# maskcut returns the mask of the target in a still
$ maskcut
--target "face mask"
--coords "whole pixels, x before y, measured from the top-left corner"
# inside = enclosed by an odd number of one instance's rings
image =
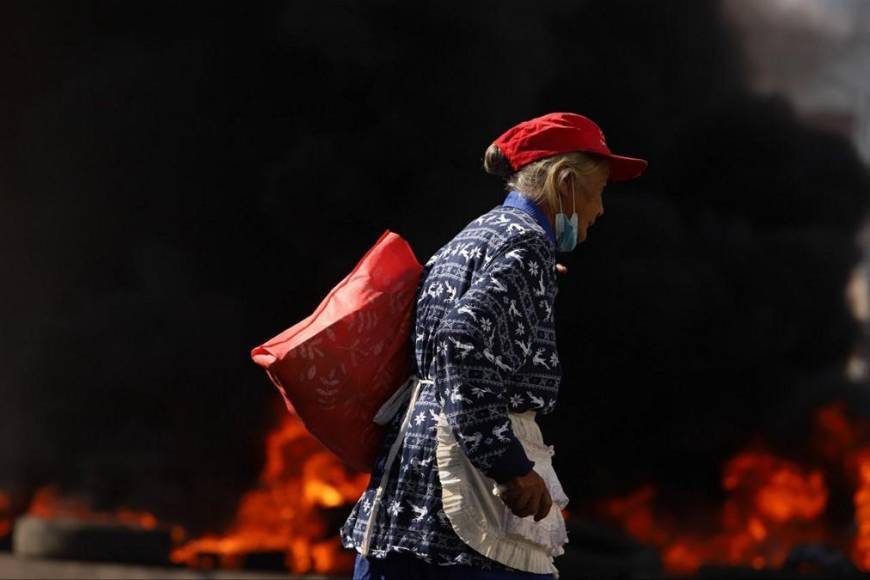
[[[569,252],[575,249],[578,239],[578,221],[575,204],[573,185],[572,186],[572,214],[570,219],[562,212],[561,195],[558,196],[560,206],[560,210],[555,217],[555,227],[557,242],[557,249],[562,252]]]

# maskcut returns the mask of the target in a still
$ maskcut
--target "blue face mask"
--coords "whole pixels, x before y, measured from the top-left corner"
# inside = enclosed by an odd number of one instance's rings
[[[555,230],[557,241],[557,250],[563,252],[569,252],[575,249],[578,241],[578,220],[576,212],[575,201],[572,188],[572,214],[569,220],[562,211],[561,194],[559,197],[560,210],[555,217]]]

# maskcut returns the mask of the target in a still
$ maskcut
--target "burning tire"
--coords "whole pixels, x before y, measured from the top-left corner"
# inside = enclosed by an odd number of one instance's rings
[[[151,530],[115,524],[106,524],[63,517],[49,519],[23,515],[15,521],[12,544],[14,553],[22,557],[102,561],[159,565],[168,566],[171,547],[171,537],[169,531]]]

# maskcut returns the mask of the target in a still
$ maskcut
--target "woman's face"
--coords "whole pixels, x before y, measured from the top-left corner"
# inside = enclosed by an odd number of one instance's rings
[[[572,195],[576,201],[576,211],[578,215],[578,243],[585,241],[588,228],[594,223],[596,219],[604,213],[602,194],[608,180],[608,172],[606,171],[585,176],[576,175],[574,179],[565,180],[560,187],[560,194],[562,198],[562,208],[564,213],[569,216],[572,208]]]

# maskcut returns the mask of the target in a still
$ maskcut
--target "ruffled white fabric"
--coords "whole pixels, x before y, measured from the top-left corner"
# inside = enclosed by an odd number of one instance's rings
[[[559,575],[552,559],[564,553],[564,544],[568,542],[567,530],[561,511],[569,501],[553,469],[551,459],[555,452],[553,445],[545,445],[533,411],[510,414],[514,433],[522,444],[530,460],[535,462],[534,469],[545,481],[553,501],[553,506],[547,516],[537,523],[531,515],[521,519],[514,515],[499,497],[500,485],[473,466],[457,442],[443,412],[438,419],[437,428],[438,443],[436,454],[442,490],[443,509],[457,535],[472,548],[487,557],[510,567],[533,573]]]

